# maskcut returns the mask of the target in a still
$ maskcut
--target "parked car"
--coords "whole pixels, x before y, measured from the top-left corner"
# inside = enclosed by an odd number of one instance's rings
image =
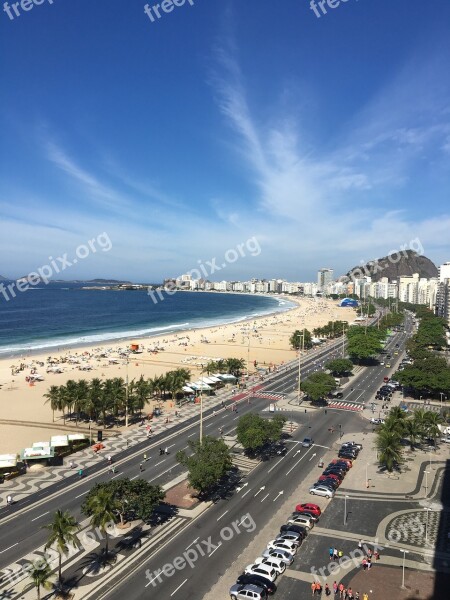
[[[277,587],[275,583],[266,578],[255,575],[245,574],[241,574],[237,579],[237,584],[242,585],[246,585],[251,584],[261,588],[265,589],[268,594],[272,594],[276,592]]]
[[[351,467],[352,469],[352,461],[348,459],[343,458],[341,459],[333,459],[329,464],[329,466],[334,465],[344,465],[347,469],[348,471]]]
[[[314,442],[312,438],[307,437],[303,439],[302,446],[307,448],[313,445]]]
[[[309,491],[311,495],[317,495],[325,497],[329,499],[333,498],[335,493],[335,491],[325,486],[321,485],[316,487],[311,487]]]
[[[267,550],[266,548],[262,554],[263,557],[268,557],[272,556],[276,558],[281,559],[287,566],[291,565],[294,559],[293,555],[287,551],[279,549],[275,549]]]
[[[357,458],[357,453],[349,449],[343,449],[341,448],[338,454],[338,457],[345,458],[353,460]]]
[[[306,538],[308,534],[308,530],[304,527],[298,525],[290,524],[285,524],[280,527],[280,532],[281,534],[287,532],[294,532],[300,535],[302,539],[302,540]]]
[[[247,574],[252,574],[261,576],[266,578],[273,582],[277,577],[277,573],[274,568],[267,565],[262,564],[252,564],[247,566],[244,571]]]
[[[314,484],[313,485],[317,487],[322,485],[328,487],[333,490],[336,490],[339,486],[340,485],[338,481],[331,479],[327,478],[322,480],[318,481]]]
[[[309,529],[313,528],[314,526],[314,522],[310,519],[302,515],[297,515],[299,516],[292,516],[288,519],[288,523],[297,524]]]
[[[280,559],[273,557],[265,557],[261,556],[255,559],[254,564],[259,564],[259,565],[263,564],[268,566],[272,568],[276,571],[278,575],[283,574],[286,568],[286,564]]]
[[[363,448],[363,445],[354,441],[347,441],[342,444],[342,446],[351,446],[356,447],[360,450],[364,449]]]
[[[292,516],[304,516],[310,519],[315,523],[318,522],[319,518],[318,516],[304,511],[298,512],[300,511],[294,511],[292,514]]]
[[[330,481],[334,481],[337,487],[341,484],[342,479],[340,478],[336,475],[332,474],[327,474],[329,475],[322,475],[318,478],[318,482],[322,483]]]
[[[270,541],[267,545],[267,550],[274,549],[280,549],[285,550],[294,555],[297,551],[297,546],[291,542],[287,540],[279,540],[275,539]]]
[[[310,503],[301,503],[303,504],[298,504],[295,509],[298,512],[306,511],[315,515],[320,516],[322,511],[321,511],[320,507],[316,504]]]
[[[384,419],[380,418],[371,418],[370,421],[370,423],[378,425],[382,424],[386,421]]]
[[[297,545],[297,547],[301,545],[303,538],[301,537],[297,534],[293,532],[285,532],[277,535],[276,538],[277,540],[288,541],[289,541]]]
[[[441,442],[446,443],[450,443],[450,435],[446,435],[446,436],[441,437]]]
[[[331,467],[329,467],[324,470],[322,474],[325,475],[334,475],[338,477],[341,482],[344,478],[346,473],[347,472],[339,468]]]
[[[236,583],[229,590],[231,600],[266,600],[268,595],[267,591],[263,588],[253,584],[244,585]]]

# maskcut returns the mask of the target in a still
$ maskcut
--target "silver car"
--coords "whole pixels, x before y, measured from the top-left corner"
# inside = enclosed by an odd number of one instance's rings
[[[234,584],[229,591],[231,600],[267,600],[267,593],[265,589],[261,587],[251,584],[241,585],[243,584]]]
[[[335,491],[330,488],[327,487],[322,485],[317,485],[315,488],[314,486],[309,489],[310,494],[315,495],[323,496],[329,499],[333,498],[335,494]]]
[[[285,550],[279,549],[275,549],[267,550],[266,548],[262,554],[263,557],[267,558],[272,556],[276,558],[281,559],[287,566],[291,565],[294,559],[293,555],[289,552]]]

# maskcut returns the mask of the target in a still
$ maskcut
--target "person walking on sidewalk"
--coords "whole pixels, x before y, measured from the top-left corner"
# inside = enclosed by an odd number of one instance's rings
[[[324,591],[325,589],[325,595],[330,597],[331,593],[328,583],[326,583],[325,586]]]
[[[338,592],[338,585],[336,581],[334,581],[333,584],[333,590],[335,597]]]
[[[344,593],[344,589],[345,589],[343,584],[342,581],[339,585],[339,596],[342,600]]]
[[[366,593],[364,593],[363,596],[363,600],[369,600],[368,594]]]
[[[330,562],[333,558],[334,554],[334,547],[330,546],[329,551]]]

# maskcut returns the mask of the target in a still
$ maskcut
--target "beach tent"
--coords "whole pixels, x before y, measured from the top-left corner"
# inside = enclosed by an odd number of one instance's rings
[[[50,446],[54,448],[57,447],[65,447],[69,446],[68,436],[66,435],[63,435],[59,436],[53,436],[51,437]]]
[[[214,376],[216,376],[222,380],[223,381],[231,383],[235,382],[237,379],[236,377],[230,374],[218,374]]]
[[[35,445],[31,448],[26,448],[21,451],[20,455],[22,460],[39,460],[46,459],[54,457],[54,448],[50,447],[47,442],[45,446],[39,446]]]
[[[191,387],[185,385],[184,387],[183,385],[182,391],[186,393],[193,394],[195,393],[195,390]]]
[[[196,381],[198,382],[191,383],[190,386],[192,388],[196,391],[203,390],[211,390],[212,388],[207,384],[201,381]]]
[[[77,434],[69,434],[67,437],[69,442],[78,441],[87,439],[87,436],[84,434],[79,433]]]
[[[16,467],[17,463],[17,455],[15,454],[6,454],[4,455],[0,455],[0,470],[5,469],[13,469]]]

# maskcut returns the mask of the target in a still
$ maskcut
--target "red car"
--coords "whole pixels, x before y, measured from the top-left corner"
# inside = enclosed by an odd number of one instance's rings
[[[340,459],[335,459],[330,462],[330,466],[332,464],[336,464],[340,462],[342,463],[346,463],[350,469],[351,467],[352,469],[352,462],[350,459],[342,458],[338,458]]]
[[[338,478],[333,477],[330,475],[323,475],[319,477],[318,481],[321,482],[326,481],[330,481],[330,480],[336,484],[338,486],[340,486],[341,482],[342,481]]]
[[[328,473],[324,472],[319,480],[323,480],[322,477],[325,477],[330,479],[334,479],[340,483],[342,483],[343,479],[343,477],[341,477],[337,474],[333,473]]]
[[[295,511],[298,512],[307,512],[319,517],[321,514],[321,510],[319,506],[315,504],[309,503],[303,503],[305,504],[300,504],[296,506]]]

